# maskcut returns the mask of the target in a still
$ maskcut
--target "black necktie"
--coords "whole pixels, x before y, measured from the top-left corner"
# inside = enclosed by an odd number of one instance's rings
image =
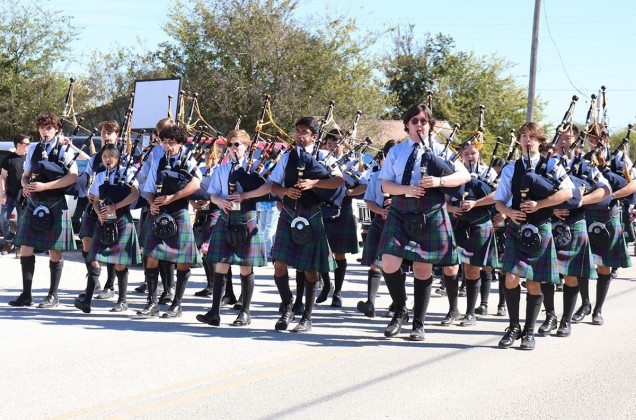
[[[413,170],[415,161],[417,156],[417,152],[419,148],[419,143],[413,143],[413,149],[406,163],[401,183],[403,185],[410,185]]]

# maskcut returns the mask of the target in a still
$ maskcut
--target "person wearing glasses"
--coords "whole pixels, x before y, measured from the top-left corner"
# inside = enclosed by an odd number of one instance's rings
[[[439,156],[433,141],[433,150],[427,150],[430,145],[426,139],[436,123],[430,110],[425,104],[417,104],[408,109],[403,117],[404,128],[409,138],[390,149],[379,175],[384,193],[392,194],[392,200],[381,238],[378,253],[382,254],[382,267],[384,278],[393,301],[395,313],[384,332],[385,337],[394,337],[409,318],[406,300],[405,278],[401,270],[403,260],[412,261],[414,277],[414,317],[409,340],[424,341],[424,323],[432,286],[432,265],[453,266],[459,263],[451,222],[446,208],[445,195],[439,187],[457,187],[469,181],[471,176],[460,162],[454,163],[454,173]]]
[[[15,208],[17,212],[17,221],[21,220],[23,216],[23,207],[19,205],[21,184],[20,182],[23,172],[23,168],[30,142],[29,136],[18,134],[13,140],[15,151],[10,153],[3,161],[1,165],[0,184],[0,226],[5,242],[5,246],[1,253],[4,255],[15,250],[17,258],[20,252],[11,244],[15,235],[11,231],[9,221],[11,214]]]

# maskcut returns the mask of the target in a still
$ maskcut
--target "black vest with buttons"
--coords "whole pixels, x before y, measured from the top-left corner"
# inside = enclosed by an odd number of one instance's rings
[[[512,198],[512,209],[516,210],[520,210],[520,206],[522,201],[520,186],[523,175],[527,172],[522,157],[515,162],[515,165],[513,175],[511,180]],[[526,222],[534,225],[538,225],[550,220],[553,212],[553,208],[542,208],[535,212],[526,214]],[[539,160],[535,170],[537,174],[546,177],[547,159],[543,155]],[[546,197],[538,197],[530,190],[525,199],[537,201]]]

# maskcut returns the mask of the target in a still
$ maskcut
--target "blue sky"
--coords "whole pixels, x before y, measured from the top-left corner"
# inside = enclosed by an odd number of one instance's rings
[[[572,94],[580,96],[575,113],[575,121],[584,121],[590,94],[597,93],[601,85],[607,85],[608,108],[611,128],[617,131],[636,121],[636,55],[633,50],[636,43],[636,4],[627,0],[609,0],[601,3],[595,0],[542,0],[537,82],[537,93],[541,99],[548,102],[546,109],[547,121],[558,123],[569,104]],[[299,0],[298,18],[310,20],[313,14],[355,16],[361,31],[380,30],[402,24],[414,23],[418,35],[441,32],[455,38],[457,49],[474,52],[479,55],[497,55],[517,64],[511,71],[520,85],[527,86],[534,5],[533,0],[455,0],[437,1],[413,0],[318,0]],[[160,27],[167,21],[166,13],[175,1],[157,0],[140,0],[91,2],[75,0],[62,1],[53,1],[52,5],[75,17],[75,25],[85,28],[81,40],[73,44],[73,57],[79,60],[88,56],[94,48],[107,49],[115,45],[131,45],[138,36],[149,50],[168,38]],[[378,53],[391,48],[388,39],[378,43]],[[77,65],[68,65],[67,70],[77,72]]]

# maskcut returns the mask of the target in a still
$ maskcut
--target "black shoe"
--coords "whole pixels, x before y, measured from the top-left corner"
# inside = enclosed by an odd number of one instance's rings
[[[563,284],[558,284],[557,286],[556,284],[555,291],[558,292],[563,292]]]
[[[311,331],[312,327],[312,323],[311,319],[308,319],[304,313],[300,321],[291,331],[291,332],[298,333],[306,333]]]
[[[176,304],[172,304],[169,310],[162,314],[161,318],[174,318],[181,317],[182,313],[182,310],[181,305]]]
[[[484,316],[488,315],[488,309],[487,305],[482,304],[477,308],[474,311],[476,315]]]
[[[125,301],[119,301],[111,308],[110,312],[122,312],[128,310],[128,303]]]
[[[74,306],[78,309],[79,309],[84,313],[90,313],[91,311],[91,306],[90,304],[83,301],[84,300],[76,299],[74,302]]]
[[[319,304],[324,302],[328,299],[329,295],[334,289],[335,288],[333,284],[331,284],[329,288],[327,288],[323,287],[321,291],[321,292],[316,299],[316,303],[320,303]]]
[[[194,293],[194,296],[201,297],[212,297],[213,293],[212,289],[211,287],[207,287],[203,289]]]
[[[248,313],[241,311],[238,315],[234,322],[230,325],[240,327],[246,326],[251,324],[251,315]]]
[[[446,296],[447,293],[446,292],[445,286],[442,284],[439,288],[435,290],[435,293],[440,295],[442,296]]]
[[[405,307],[397,311],[385,329],[384,334],[387,337],[392,337],[396,335],[400,332],[402,325],[409,320],[409,316],[408,311],[406,307]]]
[[[296,302],[293,304],[292,311],[293,311],[295,315],[302,315],[305,309],[305,305],[301,302]]]
[[[342,301],[341,297],[339,293],[334,293],[332,298],[331,307],[338,307],[336,308],[342,307]]]
[[[114,297],[114,289],[104,289],[94,298],[97,299],[109,299],[113,297]]]
[[[527,288],[526,282],[525,280],[520,283],[520,284],[524,289]]]
[[[617,278],[617,268],[612,268],[611,273],[611,278]]]
[[[359,301],[357,305],[357,307],[358,311],[362,313],[366,316],[370,318],[374,318],[375,316],[375,309],[373,303],[369,301],[365,302],[361,301]]]
[[[232,294],[233,295],[229,295],[223,296],[223,297],[221,301],[221,307],[227,307],[235,305],[237,302],[236,296]]]
[[[498,343],[499,347],[511,347],[515,340],[519,339],[521,336],[521,329],[520,325],[516,324],[517,325],[512,325],[506,328],[506,333]]]
[[[145,294],[147,290],[147,285],[146,283],[142,283],[142,284],[134,289],[134,291],[143,294]]]
[[[565,318],[562,318],[562,319],[556,333],[557,337],[568,337],[571,333],[571,325],[570,321]]]
[[[282,331],[287,330],[288,327],[291,322],[295,319],[295,315],[293,311],[291,311],[289,307],[286,307],[278,321],[276,322],[275,326],[275,330],[278,331]]]
[[[220,316],[209,312],[207,313],[202,315],[200,314],[196,315],[196,319],[200,322],[213,326],[217,326],[216,327],[220,326]]]
[[[59,300],[57,296],[48,295],[44,300],[43,302],[38,305],[38,308],[43,309],[53,308],[58,306],[59,304]]]
[[[443,326],[447,326],[452,324],[460,315],[458,311],[449,311],[445,317],[440,323]]]
[[[385,318],[393,318],[394,315],[395,317],[395,308],[393,302],[389,307],[387,311],[384,315]]]
[[[423,322],[417,318],[413,318],[413,328],[409,336],[409,340],[414,341],[424,341],[425,339],[425,333],[423,325]]]
[[[458,290],[458,297],[466,297],[466,288],[464,287],[460,287]]]
[[[15,307],[24,307],[31,306],[33,302],[31,297],[25,297],[24,294],[20,294],[15,300],[11,301],[8,302],[9,305]]]
[[[242,294],[238,297],[237,301],[232,308],[234,310],[238,310],[239,312],[242,308],[243,304],[243,299]]]
[[[523,332],[522,333],[521,340],[520,349],[525,350],[533,350],[535,347],[535,342],[534,335],[532,331],[524,328]]]
[[[557,328],[557,318],[555,314],[553,313],[548,313],[545,322],[538,328],[538,332],[543,335],[546,335]]]
[[[172,305],[174,298],[175,289],[173,288],[168,288],[168,290],[164,290],[161,294],[158,300],[160,305],[161,304],[168,305]]]
[[[159,305],[155,303],[148,303],[143,309],[136,312],[137,316],[144,317],[157,317],[159,314]]]
[[[604,320],[602,316],[601,312],[594,311],[592,315],[592,324],[597,325],[602,325],[604,324]]]
[[[583,318],[591,313],[591,305],[589,304],[582,304],[579,308],[574,314],[571,319],[572,323],[577,323],[583,320]]]
[[[505,304],[501,305],[498,305],[497,310],[496,316],[506,316],[507,314],[507,312]]]
[[[466,314],[460,321],[459,325],[463,327],[475,326],[476,324],[476,319],[475,315],[471,314]]]

